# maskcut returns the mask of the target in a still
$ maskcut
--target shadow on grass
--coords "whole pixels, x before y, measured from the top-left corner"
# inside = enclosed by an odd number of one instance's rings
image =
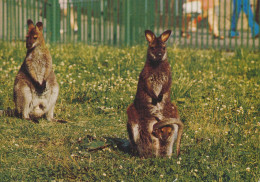
[[[123,152],[127,154],[132,155],[129,141],[126,139],[116,138],[108,137],[96,138],[92,136],[88,135],[87,136],[83,138],[78,141],[79,147],[81,149],[87,150],[88,152],[92,152],[104,149],[109,147],[116,148]]]

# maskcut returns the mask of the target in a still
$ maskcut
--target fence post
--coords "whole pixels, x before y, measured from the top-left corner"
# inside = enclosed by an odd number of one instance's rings
[[[128,47],[130,44],[130,6],[131,2],[130,1],[132,0],[125,0],[125,11],[126,9],[125,14],[125,43]]]
[[[46,11],[46,19],[47,37],[51,42],[55,42],[59,40],[60,22],[60,10],[58,0],[50,0],[47,2]]]
[[[80,43],[81,39],[81,14],[82,6],[82,2],[78,2],[77,5],[77,18],[78,30],[77,35],[78,33],[78,40]]]

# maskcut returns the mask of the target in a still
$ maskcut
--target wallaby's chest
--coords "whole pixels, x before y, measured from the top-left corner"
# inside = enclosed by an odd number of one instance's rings
[[[39,82],[40,80],[41,83],[44,78],[44,76],[46,69],[48,63],[47,62],[45,54],[44,54],[40,51],[36,51],[38,52],[35,52],[29,55],[27,58],[30,65],[30,69],[32,69],[33,69],[36,74],[36,76],[38,80]],[[32,70],[28,70],[30,71]]]
[[[150,75],[147,80],[151,86],[151,87],[156,95],[157,96],[159,95],[165,83],[166,85],[167,83],[169,78],[168,77],[165,73],[154,73]]]

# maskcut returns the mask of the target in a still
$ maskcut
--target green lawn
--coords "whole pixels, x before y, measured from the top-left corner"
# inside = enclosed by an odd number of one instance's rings
[[[119,48],[103,46],[94,47],[80,44],[61,46],[49,46],[53,60],[53,65],[60,87],[60,93],[55,110],[56,118],[68,120],[67,124],[54,123],[41,119],[39,124],[16,118],[6,117],[0,117],[0,181],[97,181],[177,181],[221,181],[260,181],[259,119],[260,101],[260,55],[246,50],[239,50],[235,52],[224,52],[212,50],[201,50],[181,49],[168,45],[168,57],[171,65],[173,78],[172,87],[172,99],[178,106],[181,118],[185,125],[184,133],[181,146],[181,155],[177,158],[175,152],[171,159],[165,158],[141,159],[124,151],[115,143],[116,139],[126,140],[128,136],[126,129],[127,116],[126,108],[134,99],[139,75],[144,65],[147,47],[145,45],[126,48]],[[26,54],[25,45],[7,44],[0,41],[0,109],[14,108],[13,97],[13,85],[15,76]],[[110,145],[100,150],[94,150],[99,146]]]

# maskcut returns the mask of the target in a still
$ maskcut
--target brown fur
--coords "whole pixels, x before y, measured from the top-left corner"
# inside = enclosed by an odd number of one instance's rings
[[[48,49],[45,44],[43,34],[42,32],[43,28],[43,24],[40,22],[38,22],[35,27],[31,20],[27,20],[28,28],[28,33],[26,37],[26,43],[27,53],[23,63],[15,79],[14,86],[14,100],[16,108],[16,113],[20,116],[25,119],[32,120],[38,122],[37,118],[44,116],[51,121],[56,121],[53,117],[53,113],[55,104],[58,96],[59,88],[52,66],[52,58]]]
[[[129,106],[127,110],[128,118],[127,128],[128,130],[130,142],[133,150],[139,155],[143,157],[160,156],[171,156],[171,149],[169,149],[172,145],[174,140],[173,135],[174,133],[172,127],[162,127],[153,132],[153,125],[158,122],[160,122],[169,118],[179,118],[177,108],[171,101],[170,91],[171,89],[171,69],[167,59],[166,42],[170,35],[171,31],[166,31],[157,38],[151,31],[147,30],[145,33],[149,45],[147,53],[147,59],[144,68],[140,74],[134,103]],[[174,123],[179,126],[180,123]],[[180,135],[181,138],[181,133],[177,133]]]

